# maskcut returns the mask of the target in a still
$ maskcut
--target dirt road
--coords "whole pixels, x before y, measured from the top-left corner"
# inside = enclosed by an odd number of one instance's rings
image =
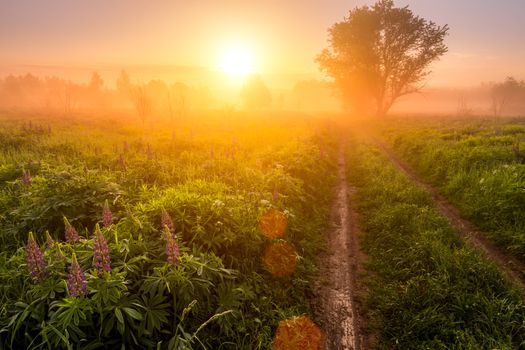
[[[327,248],[320,258],[320,278],[316,287],[317,301],[314,307],[317,321],[325,333],[325,349],[346,349],[359,350],[368,348],[363,313],[359,301],[359,296],[362,289],[358,282],[362,267],[363,256],[359,248],[357,214],[352,204],[353,189],[348,185],[345,172],[346,166],[344,152],[344,147],[341,147],[338,163],[338,184],[336,198],[331,212],[330,223],[330,229],[325,236]]]

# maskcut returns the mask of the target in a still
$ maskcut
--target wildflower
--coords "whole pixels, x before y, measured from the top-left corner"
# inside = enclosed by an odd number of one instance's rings
[[[47,249],[52,249],[55,243],[55,242],[51,236],[49,232],[49,231],[46,230],[46,245]]]
[[[174,223],[173,222],[171,217],[168,212],[164,209],[162,210],[161,219],[161,225],[163,229],[166,227],[168,227],[169,231],[172,233],[176,232],[175,231]]]
[[[102,223],[103,227],[107,227],[111,225],[113,220],[113,216],[108,204],[108,201],[106,200],[103,207],[102,218]]]
[[[149,161],[153,160],[153,152],[149,144],[147,144],[147,148],[146,153],[147,151],[147,157]]]
[[[75,297],[87,294],[87,283],[85,275],[80,266],[77,260],[75,252],[73,253],[72,262],[69,268],[68,280],[67,284],[70,295]]]
[[[276,188],[275,190],[274,188],[272,196],[273,197],[273,201],[275,202],[278,201],[279,197],[279,193]]]
[[[121,166],[124,171],[127,171],[127,168],[125,159],[123,155],[124,154],[120,154],[117,163]]]
[[[29,186],[31,185],[31,181],[32,181],[29,171],[30,170],[27,170],[23,169],[22,172],[21,180],[23,185]]]
[[[95,236],[93,248],[93,265],[97,271],[97,275],[100,276],[105,272],[109,272],[111,271],[109,250],[107,241],[97,223],[95,231]]]
[[[173,265],[177,265],[179,261],[180,252],[176,237],[169,229],[166,225],[164,231],[164,238],[166,242],[166,251],[167,259],[168,263],[169,263]]]
[[[34,283],[38,283],[44,279],[46,274],[46,266],[43,254],[34,237],[32,231],[29,234],[27,245],[25,249],[27,265]]]
[[[123,149],[124,153],[127,153],[129,150],[129,145],[127,141],[124,141],[123,145]]]
[[[65,234],[65,238],[66,242],[71,243],[75,243],[79,241],[80,239],[79,235],[75,228],[69,223],[68,219],[64,216]]]

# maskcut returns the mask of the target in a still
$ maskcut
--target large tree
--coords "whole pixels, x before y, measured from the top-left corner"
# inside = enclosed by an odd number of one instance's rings
[[[439,26],[416,15],[408,7],[396,8],[392,0],[379,0],[374,6],[355,7],[342,22],[335,23],[329,30],[329,46],[316,58],[321,68],[333,79],[346,107],[352,107],[358,110],[370,104],[374,105],[377,115],[385,115],[398,97],[421,90],[423,80],[429,73],[428,66],[447,51],[444,39],[449,29],[447,25]]]

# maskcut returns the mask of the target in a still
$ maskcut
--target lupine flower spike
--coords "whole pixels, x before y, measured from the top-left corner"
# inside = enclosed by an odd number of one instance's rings
[[[77,260],[75,252],[73,253],[71,266],[69,268],[68,280],[67,284],[70,295],[75,297],[79,296],[83,296],[87,294],[88,290],[87,289],[87,283],[85,275],[80,266]]]
[[[71,225],[66,217],[64,217],[65,233],[65,238],[66,242],[71,243],[75,243],[79,241],[80,239],[79,235],[76,229]]]
[[[52,249],[55,243],[55,242],[51,236],[49,232],[49,231],[46,230],[46,248],[48,249]]]
[[[28,186],[30,186],[32,180],[30,174],[28,170],[23,169],[22,172],[21,180],[23,185]]]
[[[162,229],[163,229],[167,226],[170,232],[173,233],[175,232],[175,228],[172,219],[169,214],[165,209],[162,210],[161,219],[161,223]]]
[[[176,237],[169,229],[166,225],[164,228],[164,238],[166,242],[166,249],[167,261],[172,265],[177,265],[179,262],[179,258],[180,254],[179,247],[177,242]]]
[[[97,271],[97,275],[100,276],[105,272],[109,272],[111,271],[109,250],[107,241],[97,223],[95,231],[95,235],[93,249],[93,265]]]
[[[113,221],[113,216],[111,211],[109,207],[108,201],[106,200],[103,207],[102,218],[102,223],[103,227],[107,227],[111,225]]]
[[[44,279],[46,275],[46,265],[43,254],[34,237],[32,231],[29,234],[27,245],[25,250],[26,256],[27,265],[34,283],[38,283]]]

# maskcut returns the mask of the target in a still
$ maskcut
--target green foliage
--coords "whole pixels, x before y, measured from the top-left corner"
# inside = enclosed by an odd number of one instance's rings
[[[221,123],[197,134],[176,130],[185,136],[167,138],[165,130],[146,133],[121,124],[71,119],[68,127],[55,126],[52,134],[36,134],[22,139],[15,120],[6,122],[6,134],[13,136],[0,141],[0,349],[85,349],[108,348],[146,349],[238,349],[270,348],[274,329],[282,317],[307,313],[312,279],[316,271],[314,262],[321,240],[319,233],[325,222],[333,180],[333,146],[327,134],[300,133],[274,138],[281,134],[268,125],[258,129],[256,136],[233,130],[217,135],[211,130],[221,130]],[[262,256],[270,241],[259,229],[260,218],[270,208],[283,212],[289,223],[282,239],[294,246],[299,256],[295,273],[287,277],[275,278],[263,267]],[[102,220],[102,207],[107,200],[114,222],[101,230],[108,243],[111,271],[98,274],[94,266],[95,228]],[[32,283],[23,251],[30,230],[44,253],[47,277],[38,284]],[[169,263],[161,219],[163,211],[170,215],[179,252],[176,263]],[[73,254],[86,278],[87,294],[73,297],[68,283]],[[65,242],[64,216],[79,233],[79,242]],[[29,170],[32,182],[24,184],[21,178],[23,170]],[[11,157],[17,150],[19,158]]]

